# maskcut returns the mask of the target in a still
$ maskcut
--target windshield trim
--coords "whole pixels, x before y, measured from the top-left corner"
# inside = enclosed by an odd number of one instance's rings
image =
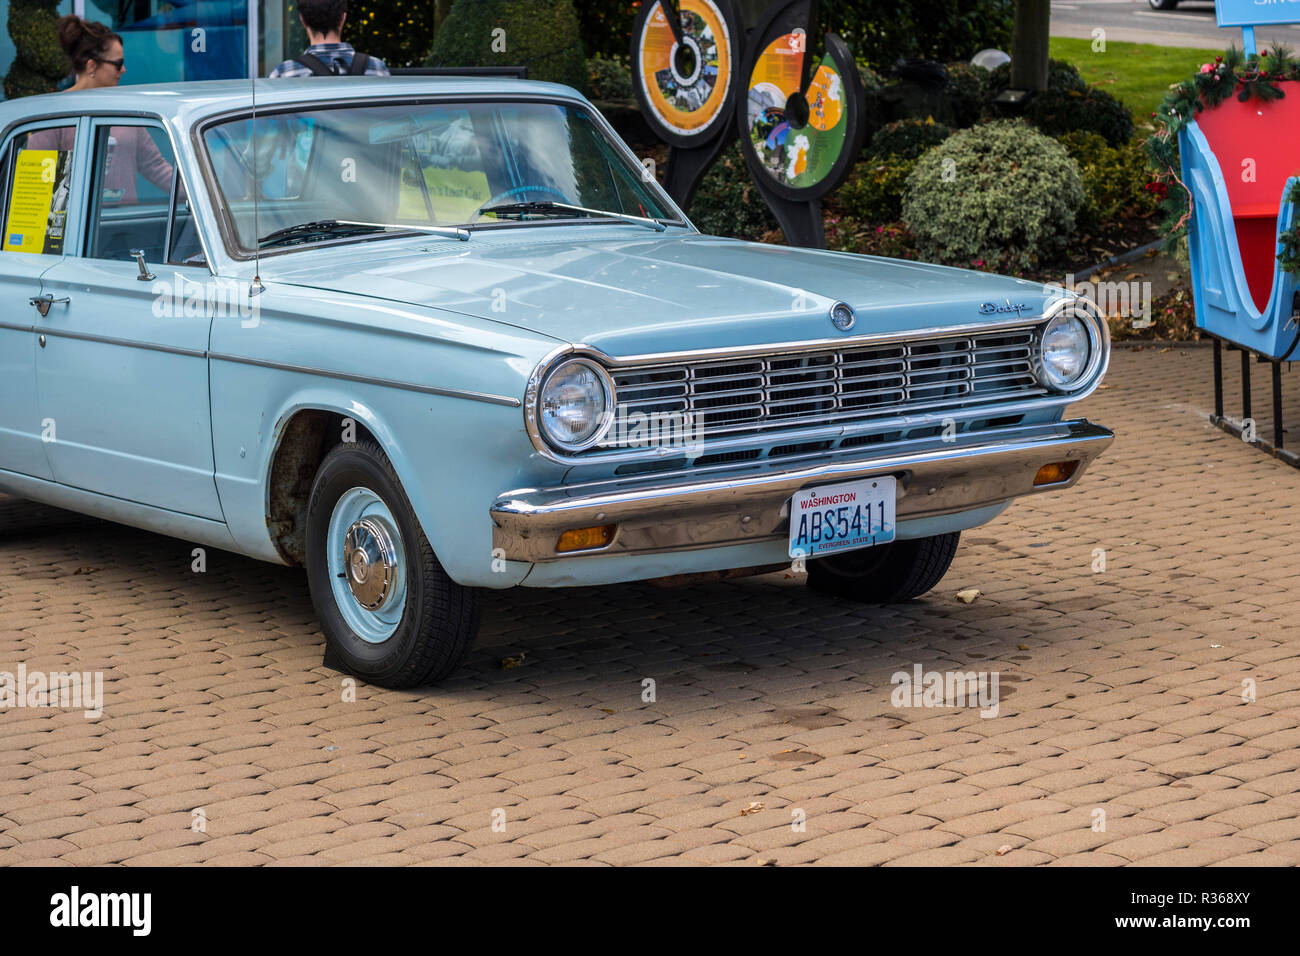
[[[327,100],[312,98],[256,110],[258,118],[317,109],[345,109],[360,106],[412,106],[469,103],[539,103],[574,107],[583,111],[606,136],[615,149],[630,165],[641,167],[641,162],[600,112],[580,97],[513,93],[461,93],[453,94],[374,96]],[[234,262],[247,262],[324,247],[421,235],[414,231],[393,231],[369,235],[343,237],[285,247],[273,247],[258,251],[241,246],[221,192],[204,136],[211,127],[253,116],[251,105],[211,114],[191,127],[191,143],[207,195],[217,223],[225,253]],[[565,219],[475,223],[473,229],[529,228],[547,225],[568,225],[593,223],[614,224],[619,220],[601,217]],[[652,178],[646,185],[671,215],[662,220],[666,225],[682,227],[698,234],[698,230],[657,180]]]

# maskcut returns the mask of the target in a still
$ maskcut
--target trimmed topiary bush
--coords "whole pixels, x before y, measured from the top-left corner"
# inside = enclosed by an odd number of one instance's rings
[[[1088,88],[1081,92],[1075,90],[1049,91],[1038,94],[1030,100],[1025,118],[1050,136],[1059,136],[1078,130],[1093,132],[1101,136],[1114,148],[1127,143],[1133,135],[1134,126],[1130,112],[1120,101],[1105,91],[1094,88]]]
[[[585,91],[587,80],[587,67],[579,32],[577,15],[571,0],[456,0],[447,19],[440,27],[427,65],[445,67],[526,65],[529,79],[559,82]]]
[[[58,83],[71,70],[57,40],[58,0],[12,0],[9,4],[8,30],[16,48],[16,55],[4,82],[5,96],[10,99],[54,91]]]
[[[901,214],[924,257],[955,265],[988,267],[1006,271],[1031,270],[1065,251],[1076,228],[1077,214],[1086,199],[1078,166],[1062,145],[1019,120],[1003,120],[957,132],[919,158],[908,180]]]
[[[907,119],[888,124],[877,132],[871,139],[868,150],[871,157],[878,158],[893,156],[911,160],[917,159],[926,151],[944,141],[953,131],[949,126],[930,120]]]
[[[739,142],[735,142],[724,151],[705,175],[693,197],[689,215],[696,226],[704,233],[756,241],[764,233],[779,227],[753,181],[740,149]]]

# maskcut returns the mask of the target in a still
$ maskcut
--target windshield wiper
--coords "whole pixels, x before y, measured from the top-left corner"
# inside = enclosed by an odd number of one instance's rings
[[[259,239],[259,247],[309,235],[350,235],[388,231],[412,231],[446,236],[466,241],[471,237],[469,231],[459,227],[442,227],[400,224],[393,224],[330,219],[302,223],[275,231]]]
[[[491,213],[502,215],[553,212],[557,211],[577,213],[594,216],[602,216],[645,226],[659,232],[665,231],[667,227],[661,220],[609,211],[589,208],[551,201],[528,201],[487,207],[479,211],[480,215]]]
[[[314,234],[327,235],[356,233],[360,229],[364,231],[371,231],[369,224],[349,223],[332,219],[328,219],[301,223],[274,231],[258,240],[260,246],[279,243],[283,240]]]

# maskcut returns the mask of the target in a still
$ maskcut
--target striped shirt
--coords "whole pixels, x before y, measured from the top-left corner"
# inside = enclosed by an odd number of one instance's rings
[[[311,45],[306,52],[318,58],[328,67],[341,74],[348,74],[356,50],[348,43],[324,43]],[[311,69],[294,59],[289,59],[281,63],[269,74],[269,78],[285,78],[308,77],[313,75]],[[391,75],[385,63],[377,57],[370,57],[364,74],[371,76],[387,76]]]

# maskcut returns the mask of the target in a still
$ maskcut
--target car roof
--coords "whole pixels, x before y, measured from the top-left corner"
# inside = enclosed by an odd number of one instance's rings
[[[511,97],[520,95],[583,100],[580,94],[572,88],[558,84],[492,76],[410,76],[364,77],[318,77],[247,80],[222,80],[127,86],[45,94],[0,102],[0,127],[33,116],[98,112],[150,113],[187,125],[204,117],[250,106],[254,84],[258,108],[327,100],[331,103],[384,96],[462,95]]]

